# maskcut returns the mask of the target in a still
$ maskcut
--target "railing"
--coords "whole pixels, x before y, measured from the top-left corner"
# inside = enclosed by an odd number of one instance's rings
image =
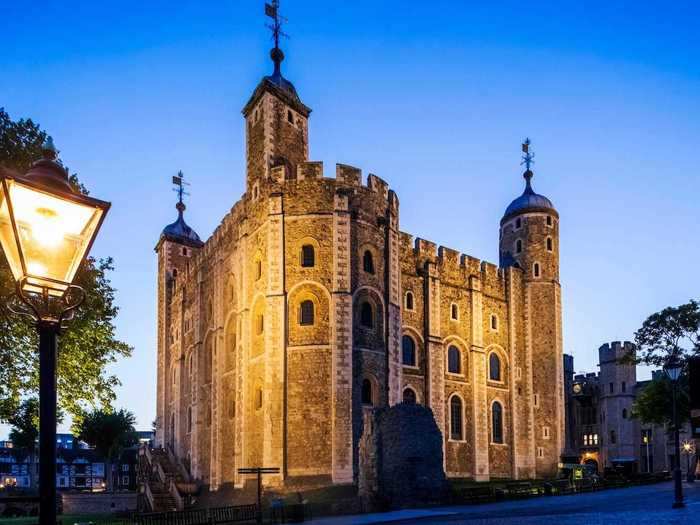
[[[191,482],[190,475],[187,470],[174,453],[170,445],[167,445],[166,448],[167,455],[170,462],[177,470],[182,479],[183,482],[187,483]]]
[[[248,505],[225,507],[174,512],[150,513],[138,515],[134,515],[131,521],[139,525],[212,525],[224,523],[249,522],[256,521],[258,514],[257,510],[257,505]]]
[[[180,511],[184,510],[185,504],[183,499],[179,491],[173,478],[169,478],[169,492],[171,496],[175,502],[176,508],[179,512]]]
[[[144,482],[144,493],[146,500],[148,504],[148,508],[152,511],[155,510],[155,502],[153,494],[151,490],[150,485],[146,479]]]

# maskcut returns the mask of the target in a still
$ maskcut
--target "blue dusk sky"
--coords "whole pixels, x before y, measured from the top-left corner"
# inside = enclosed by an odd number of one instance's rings
[[[289,18],[283,72],[313,111],[310,121],[310,158],[325,162],[326,176],[333,176],[335,162],[355,165],[388,181],[401,200],[401,230],[491,262],[498,262],[498,224],[508,203],[523,191],[520,142],[529,135],[536,153],[534,189],[552,199],[561,216],[561,273],[565,351],[574,355],[576,371],[596,371],[597,348],[606,341],[630,339],[649,313],[700,297],[698,269],[700,118],[700,9],[698,2],[590,1],[561,2],[355,1],[351,2],[283,0],[281,11]],[[133,357],[109,368],[122,380],[116,405],[134,411],[140,428],[149,428],[155,415],[156,353],[156,244],[162,228],[176,218],[170,177],[182,169],[192,186],[185,219],[205,240],[244,191],[244,127],[240,111],[262,76],[271,73],[270,42],[261,0],[207,1],[34,2],[0,1],[0,27],[4,42],[0,60],[0,102],[14,119],[31,117],[53,136],[65,163],[78,174],[94,195],[114,203],[92,253],[115,258],[116,271],[110,276],[118,292],[117,335],[134,347]]]

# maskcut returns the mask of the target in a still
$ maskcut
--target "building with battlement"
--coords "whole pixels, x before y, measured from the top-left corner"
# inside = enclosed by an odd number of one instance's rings
[[[444,463],[447,476],[478,479],[554,477],[564,440],[561,297],[559,278],[559,215],[550,201],[532,190],[532,170],[525,171],[525,191],[508,206],[499,226],[500,264],[490,264],[400,231],[399,199],[386,181],[370,173],[365,181],[359,169],[338,163],[334,178],[325,177],[322,163],[309,161],[309,109],[281,72],[282,50],[273,48],[274,73],[262,79],[243,109],[246,138],[246,191],[205,243],[184,221],[184,203],[178,202],[178,220],[164,229],[155,249],[158,255],[158,337],[157,444],[170,447],[195,478],[215,490],[225,484],[243,485],[238,467],[280,467],[281,473],[264,478],[271,485],[303,480],[332,484],[356,484],[364,410],[404,402],[430,406],[444,438]]]

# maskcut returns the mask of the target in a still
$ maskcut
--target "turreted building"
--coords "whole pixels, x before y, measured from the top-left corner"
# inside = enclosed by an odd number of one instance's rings
[[[274,73],[262,79],[243,109],[247,158],[246,191],[205,243],[183,220],[184,204],[178,203],[178,220],[164,230],[158,242],[158,362],[157,443],[170,447],[195,478],[215,489],[225,484],[242,485],[238,467],[281,467],[281,474],[265,478],[271,485],[312,478],[327,484],[356,483],[358,467],[357,445],[362,434],[363,411],[400,402],[421,403],[431,408],[444,438],[444,468],[449,476],[488,480],[494,478],[541,478],[555,475],[564,438],[561,302],[559,275],[559,215],[550,201],[532,190],[532,170],[526,169],[524,192],[508,206],[499,226],[500,265],[493,265],[400,231],[399,199],[383,179],[347,165],[336,164],[335,177],[326,177],[322,163],[309,161],[309,109],[281,72],[282,50],[273,49]]]

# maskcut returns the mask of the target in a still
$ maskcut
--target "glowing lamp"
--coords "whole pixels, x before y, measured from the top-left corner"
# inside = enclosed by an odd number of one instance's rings
[[[80,264],[88,252],[111,204],[76,192],[69,183],[67,171],[56,160],[56,150],[49,138],[43,148],[43,158],[35,163],[25,176],[5,170],[0,172],[0,244],[5,254],[14,277],[24,292],[42,293],[61,298],[73,281]]]

